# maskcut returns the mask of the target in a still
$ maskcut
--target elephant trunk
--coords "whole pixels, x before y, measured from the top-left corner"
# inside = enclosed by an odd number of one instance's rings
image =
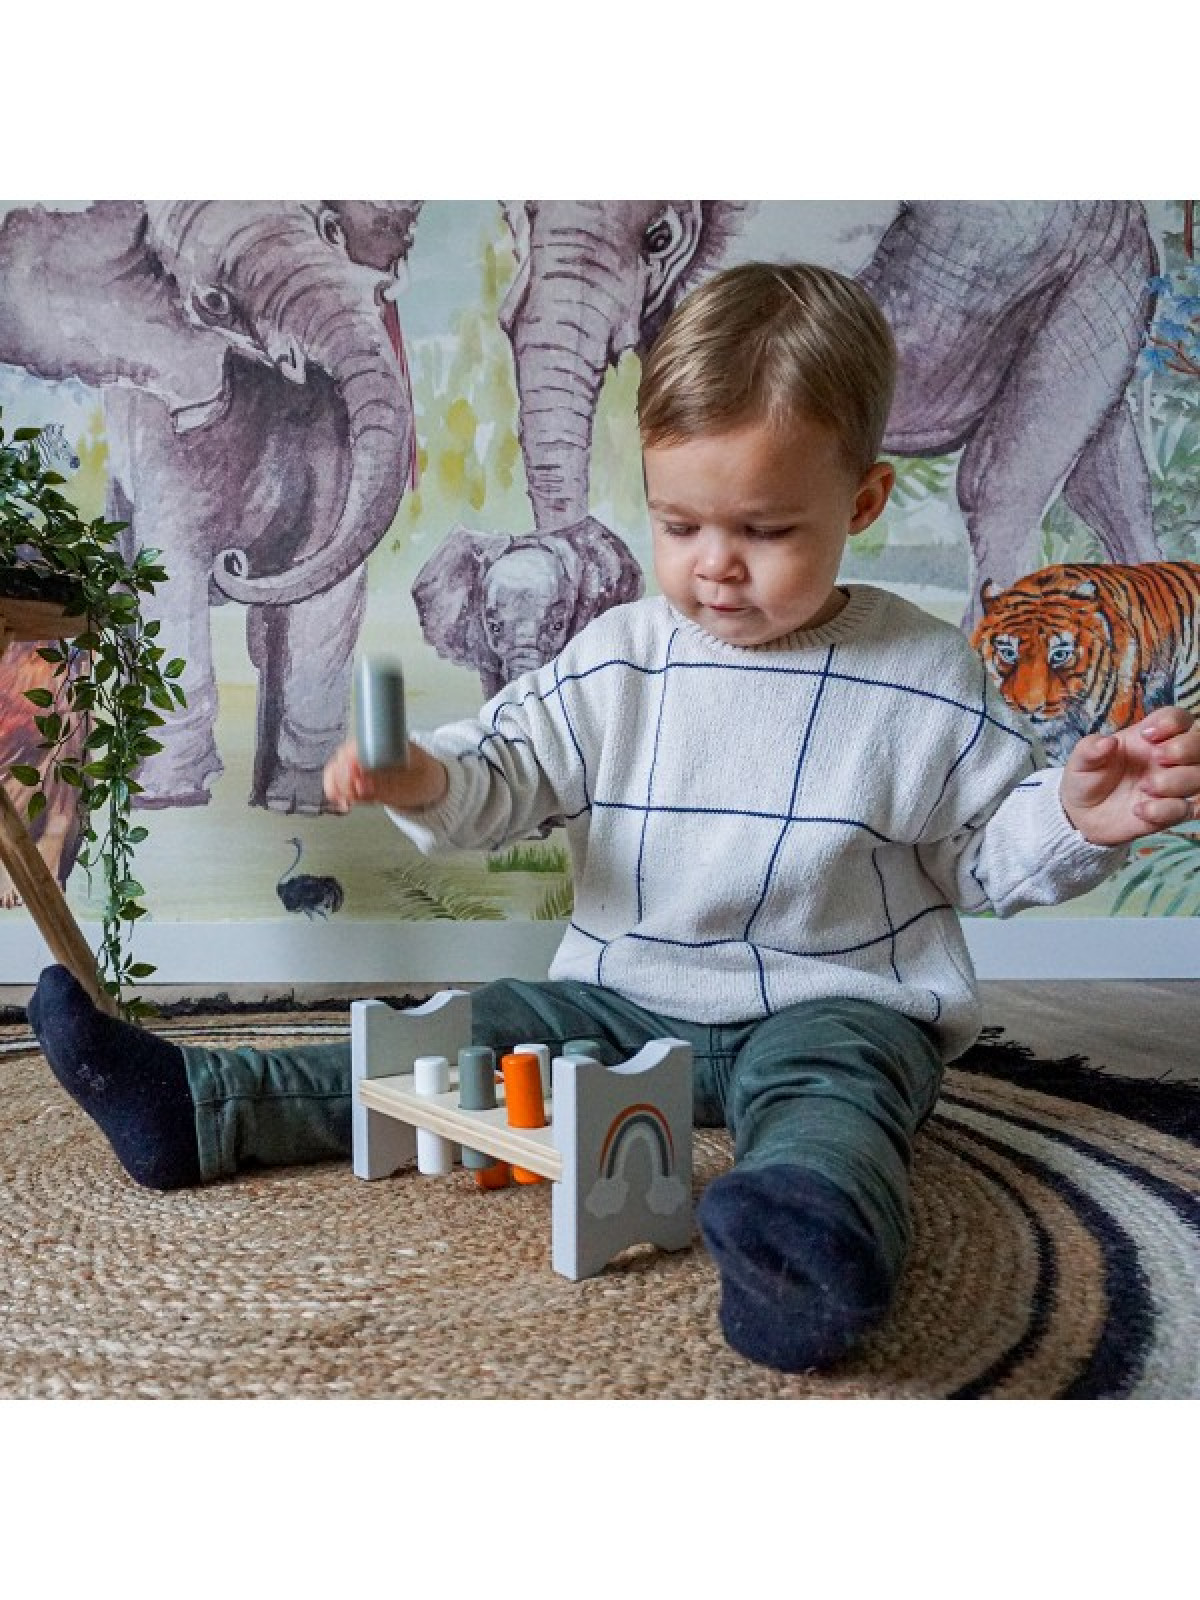
[[[506,680],[511,681],[525,673],[538,670],[545,664],[544,654],[535,647],[526,647],[506,651],[502,659]]]
[[[316,332],[302,327],[286,358],[294,370],[297,347],[302,358],[330,374],[345,410],[350,468],[349,482],[340,516],[321,547],[301,556],[280,572],[253,573],[248,552],[234,548],[218,553],[213,572],[215,586],[232,600],[251,605],[291,605],[337,586],[359,568],[382,538],[395,515],[411,473],[414,450],[413,408],[395,308],[390,303],[380,316],[355,312],[321,320],[314,317]],[[291,369],[285,375],[297,381]]]
[[[618,284],[597,272],[595,240],[590,242],[591,262],[580,240],[533,242],[529,292],[515,315],[510,332],[520,401],[522,448],[536,529],[543,533],[581,522],[588,514],[588,463],[595,411],[609,359],[613,331],[617,323],[621,301]]]

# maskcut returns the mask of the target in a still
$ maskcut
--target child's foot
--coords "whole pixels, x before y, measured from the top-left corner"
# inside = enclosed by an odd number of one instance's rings
[[[845,1195],[825,1179],[798,1166],[774,1165],[753,1169],[736,1168],[711,1182],[700,1199],[698,1215],[705,1241],[720,1270],[722,1289],[720,1322],[729,1344],[746,1358],[789,1373],[826,1367],[847,1352],[887,1313],[894,1287],[888,1268]]]
[[[103,1014],[65,966],[45,968],[27,1009],[28,1020],[60,1084],[105,1133],[122,1165],[133,1179],[144,1186],[163,1190],[196,1184],[201,1180],[194,1110],[181,1050],[150,1032]]]

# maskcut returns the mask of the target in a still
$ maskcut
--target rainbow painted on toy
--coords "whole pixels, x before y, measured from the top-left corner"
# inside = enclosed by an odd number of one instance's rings
[[[602,1143],[598,1163],[600,1174],[584,1198],[585,1208],[596,1217],[615,1215],[623,1209],[629,1197],[629,1183],[624,1175],[632,1150],[639,1144],[648,1145],[650,1152],[652,1177],[644,1199],[647,1208],[656,1215],[671,1215],[688,1200],[685,1187],[676,1175],[674,1143],[668,1121],[657,1107],[644,1103],[636,1103],[623,1109],[610,1125]]]

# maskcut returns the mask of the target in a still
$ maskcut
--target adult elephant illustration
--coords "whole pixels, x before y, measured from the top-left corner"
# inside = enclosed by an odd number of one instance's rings
[[[721,266],[748,208],[743,203],[684,201],[616,202],[507,202],[503,208],[517,248],[517,274],[498,316],[513,348],[520,412],[519,430],[535,527],[540,533],[579,524],[588,514],[589,460],[595,411],[606,372],[627,349],[647,349],[678,299],[694,281]]]
[[[520,673],[538,668],[558,653],[570,638],[604,609],[638,598],[644,588],[641,570],[623,542],[593,519],[560,533],[513,537],[454,528],[417,575],[412,590],[424,635],[443,657],[476,668],[488,699]]]
[[[961,451],[956,484],[978,575],[1005,587],[1028,569],[1043,514],[1058,493],[1094,529],[1111,560],[1127,564],[1156,559],[1147,468],[1124,397],[1153,308],[1147,282],[1158,267],[1143,207],[1125,202],[984,203],[932,202],[902,205],[859,278],[878,300],[894,329],[901,352],[901,376],[885,448],[895,454],[930,455]],[[592,421],[604,372],[626,349],[648,349],[668,311],[696,281],[731,261],[750,207],[730,202],[665,201],[621,202],[524,202],[504,206],[517,248],[518,274],[499,317],[514,349],[527,479],[537,528],[573,520],[586,510]]]
[[[77,213],[17,208],[0,222],[0,359],[52,380],[73,376],[104,391],[110,461],[110,516],[130,522],[127,542],[161,549],[171,579],[145,607],[160,620],[163,649],[185,657],[188,707],[162,729],[163,750],[142,768],[143,803],[153,806],[203,804],[222,766],[213,734],[217,706],[208,607],[233,600],[247,606],[247,643],[259,676],[257,741],[250,803],[312,813],[322,808],[321,767],[343,732],[352,652],[365,600],[365,561],[395,515],[415,460],[413,410],[393,294],[419,202],[101,202]]]

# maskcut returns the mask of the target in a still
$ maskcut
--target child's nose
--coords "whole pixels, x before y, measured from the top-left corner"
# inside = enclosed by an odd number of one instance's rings
[[[702,534],[697,551],[696,570],[698,575],[710,581],[719,581],[733,577],[741,570],[741,557],[734,541],[718,531],[712,530]]]

